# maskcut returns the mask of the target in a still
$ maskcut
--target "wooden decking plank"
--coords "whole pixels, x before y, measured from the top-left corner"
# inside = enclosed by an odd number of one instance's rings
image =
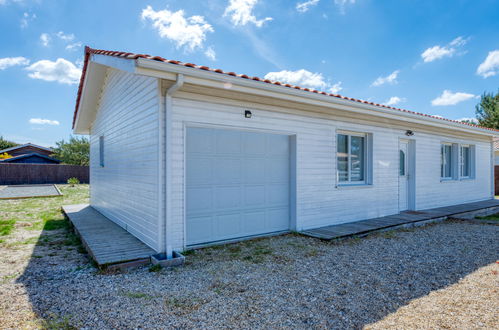
[[[324,239],[331,239],[360,234],[372,231],[389,228],[395,226],[446,217],[457,214],[476,211],[499,206],[499,200],[489,200],[464,204],[436,208],[418,211],[415,213],[404,212],[397,214],[347,223],[322,227],[308,230],[302,232],[303,234]]]
[[[110,220],[88,205],[72,205],[62,207],[64,211],[80,236],[90,254],[99,266],[105,265],[146,259],[156,252],[124,229]]]

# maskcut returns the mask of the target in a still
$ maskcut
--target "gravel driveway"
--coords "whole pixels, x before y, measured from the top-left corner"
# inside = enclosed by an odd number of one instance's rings
[[[44,318],[47,324],[57,327],[72,325],[87,328],[207,328],[360,328],[364,327],[393,328],[461,328],[492,328],[498,325],[497,313],[499,309],[498,276],[499,226],[466,222],[448,222],[416,229],[387,232],[365,238],[330,243],[307,237],[289,235],[200,250],[188,256],[187,265],[181,268],[152,272],[147,268],[132,270],[126,273],[105,274],[88,265],[86,257],[75,250],[56,249],[49,245],[36,245],[32,253],[35,257],[9,261],[2,258],[1,263],[11,262],[9,269],[25,267],[22,276],[0,282],[0,323],[7,327],[36,327],[33,318]],[[8,268],[0,268],[5,274]]]

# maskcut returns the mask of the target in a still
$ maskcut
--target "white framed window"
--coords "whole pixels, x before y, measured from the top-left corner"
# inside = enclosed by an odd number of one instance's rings
[[[454,158],[453,151],[453,145],[450,143],[443,143],[441,146],[441,178],[444,179],[452,179],[454,176],[454,166],[453,162]]]
[[[337,172],[338,184],[341,185],[356,184],[354,185],[370,184],[370,172],[369,155],[370,143],[369,134],[364,133],[342,132],[337,134]]]
[[[461,145],[460,150],[460,177],[464,179],[469,179],[474,177],[474,146],[470,145]]]
[[[448,143],[443,142],[441,146],[441,180],[449,180],[470,179],[474,178],[474,146],[466,144]]]
[[[101,167],[104,167],[104,136],[100,136],[99,139],[99,163]]]

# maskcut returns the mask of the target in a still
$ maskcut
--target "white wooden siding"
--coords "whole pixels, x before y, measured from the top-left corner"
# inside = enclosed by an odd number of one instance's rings
[[[159,99],[158,79],[140,76],[109,68],[95,120],[91,128],[90,141],[91,164],[90,169],[91,191],[91,205],[103,214],[126,229],[155,250],[160,251],[160,229],[158,225],[158,150],[159,130],[158,121]],[[99,166],[99,138],[104,135],[104,167]]]
[[[211,125],[215,127],[225,127],[260,130],[270,132],[285,132],[291,135],[296,135],[296,150],[297,154],[296,229],[300,230],[376,217],[398,213],[399,139],[406,138],[405,131],[394,127],[380,127],[348,123],[326,115],[309,114],[294,110],[280,109],[287,113],[251,109],[254,116],[250,119],[244,118],[244,108],[236,105],[218,104],[214,102],[190,100],[178,97],[173,99],[172,150],[173,173],[172,186],[173,203],[172,218],[174,248],[181,249],[185,245],[184,178],[185,126],[191,124]],[[491,182],[490,170],[491,162],[490,143],[440,137],[435,135],[416,132],[413,138],[416,144],[416,190],[417,194],[416,208],[421,209],[462,203],[491,198],[490,186]],[[373,140],[373,182],[372,186],[348,187],[336,187],[336,130],[346,130],[371,133]],[[440,145],[442,141],[472,144],[476,146],[476,179],[451,182],[440,182]]]

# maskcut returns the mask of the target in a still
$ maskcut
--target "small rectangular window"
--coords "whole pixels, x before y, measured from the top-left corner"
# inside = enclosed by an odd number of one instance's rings
[[[442,144],[441,149],[441,177],[445,179],[451,179],[453,176],[453,149],[451,144]]]
[[[471,147],[468,145],[463,145],[462,147],[461,145],[460,163],[461,169],[460,176],[464,178],[470,178],[471,176],[471,169],[472,165],[471,160],[472,160],[471,153]]]
[[[104,167],[104,136],[100,136],[99,139],[99,162],[101,167]]]
[[[365,134],[354,135],[346,134],[337,134],[337,160],[338,182],[345,184],[350,183],[361,184],[366,183],[367,170],[367,164],[366,160],[367,156],[367,139]]]

